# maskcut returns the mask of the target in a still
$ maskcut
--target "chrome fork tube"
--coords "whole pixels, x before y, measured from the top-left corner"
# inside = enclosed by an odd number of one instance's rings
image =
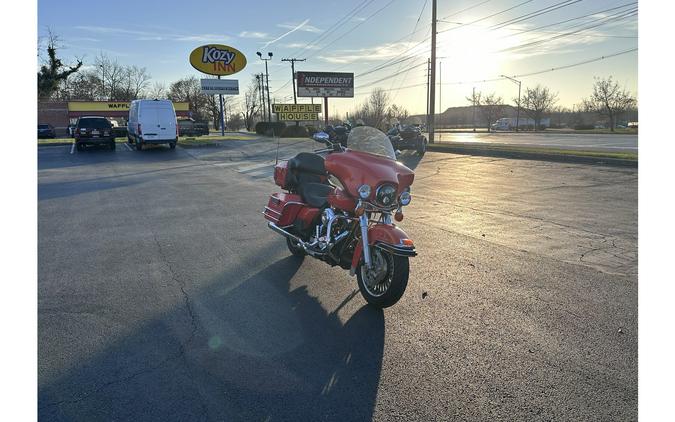
[[[363,246],[363,255],[366,266],[369,270],[372,266],[372,264],[369,246],[368,235],[368,218],[365,212],[359,218],[359,220],[361,231]]]

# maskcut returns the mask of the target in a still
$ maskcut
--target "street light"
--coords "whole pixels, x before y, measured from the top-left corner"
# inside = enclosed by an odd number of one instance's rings
[[[267,62],[272,59],[273,55],[273,53],[272,52],[268,52],[268,58],[263,58],[262,53],[260,52],[256,52],[256,53],[259,57],[261,60],[265,61],[265,71],[266,69],[265,75],[266,81],[267,101],[268,113],[269,121],[271,121],[271,106],[270,102],[269,83],[269,79],[268,66]]]
[[[505,75],[500,75],[500,76],[510,80],[515,83],[518,84],[519,89],[518,94],[517,114],[516,125],[516,131],[519,132],[519,118],[521,103],[521,81],[519,81],[515,79]]]

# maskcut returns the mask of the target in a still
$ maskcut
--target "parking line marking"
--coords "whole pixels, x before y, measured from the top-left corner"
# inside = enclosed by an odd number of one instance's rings
[[[129,145],[127,144],[129,143],[125,143],[123,144],[129,151],[133,151]]]
[[[70,154],[74,154],[75,146],[75,142],[73,142],[71,148]]]

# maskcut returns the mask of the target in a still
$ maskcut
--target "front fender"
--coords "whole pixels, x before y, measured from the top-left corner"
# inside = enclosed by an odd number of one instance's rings
[[[401,229],[394,225],[384,224],[376,224],[368,228],[368,242],[370,246],[381,244],[382,248],[394,254],[409,256],[416,256],[414,246],[404,245],[403,242],[404,239],[409,241],[408,235]],[[363,248],[363,242],[360,241],[355,248],[350,271],[350,275],[354,275],[362,256]]]

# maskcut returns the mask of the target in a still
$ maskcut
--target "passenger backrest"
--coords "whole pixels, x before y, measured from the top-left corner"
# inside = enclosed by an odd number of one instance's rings
[[[289,181],[289,186],[297,186],[306,183],[322,183],[325,177],[326,173],[324,162],[324,158],[316,154],[311,153],[301,152],[289,161],[289,169],[290,171],[288,177],[294,179]]]

